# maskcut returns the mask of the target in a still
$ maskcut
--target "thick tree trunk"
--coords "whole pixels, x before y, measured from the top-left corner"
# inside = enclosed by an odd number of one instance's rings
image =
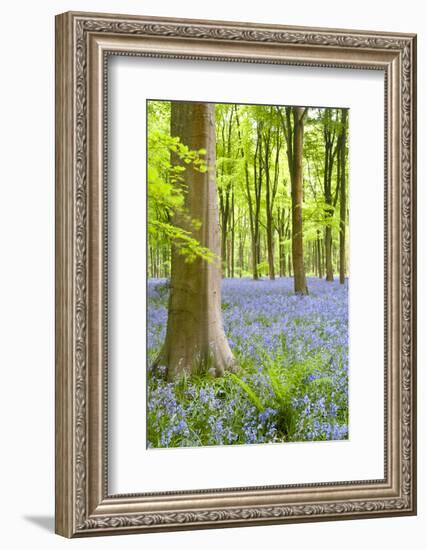
[[[294,290],[296,294],[308,294],[304,262],[303,232],[302,217],[303,189],[303,168],[302,164],[303,158],[304,118],[306,110],[300,107],[285,107],[285,118],[282,111],[279,107],[278,112],[281,118],[287,146],[287,152],[289,171],[291,178],[291,190],[292,206],[291,210],[292,218],[292,268],[294,280]],[[290,264],[289,266],[289,272],[291,276]],[[293,125],[291,121],[291,116],[293,119]]]
[[[340,152],[340,157],[338,160],[340,167],[340,254],[339,261],[340,283],[344,284],[345,280],[346,264],[346,204],[346,137],[347,115],[347,110],[342,108],[342,118],[341,122],[342,126],[341,131]]]
[[[219,258],[212,263],[197,257],[192,263],[187,260],[174,245],[172,251],[172,263],[167,327],[165,343],[154,365],[167,367],[167,379],[172,380],[184,374],[191,374],[205,369],[217,376],[234,367],[234,359],[224,332],[221,311],[221,275],[219,259],[220,253],[220,233],[215,175],[215,105],[203,103],[189,103],[171,102],[171,135],[177,137],[192,150],[206,149],[206,161],[209,168],[207,172],[200,172],[187,165],[183,174],[185,193],[185,206],[188,212],[188,216],[175,215],[174,223],[188,231],[199,241],[202,246],[207,247]],[[200,227],[195,227],[188,219],[196,219],[201,222]],[[171,160],[175,163],[181,163],[175,154]]]
[[[302,214],[303,192],[303,170],[302,166],[303,152],[303,135],[304,131],[303,114],[304,110],[299,107],[293,107],[294,130],[293,141],[293,164],[291,174],[292,202],[292,255],[294,279],[294,289],[296,294],[308,294],[304,263],[303,231]]]

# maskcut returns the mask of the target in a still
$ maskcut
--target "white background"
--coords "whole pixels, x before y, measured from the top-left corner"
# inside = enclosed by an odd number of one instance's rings
[[[117,57],[110,60],[109,75],[109,204],[109,301],[109,415],[109,493],[113,494],[205,488],[275,485],[296,483],[383,479],[384,343],[383,259],[384,227],[384,72],[227,63],[206,63],[194,61]],[[350,437],[348,441],[174,449],[146,450],[145,351],[146,265],[145,240],[146,217],[145,98],[170,97],[171,92],[174,99],[260,103],[349,107],[350,195],[350,298],[349,302],[350,380]],[[226,468],[216,468],[217,463],[227,464]],[[368,264],[370,284],[366,285]]]
[[[383,0],[348,3],[337,1],[321,2],[302,0],[296,3],[283,3],[272,0],[257,2],[218,0],[209,4],[198,1],[146,0],[142,2],[99,0],[37,3],[17,1],[2,6],[2,39],[1,132],[1,211],[0,215],[1,269],[1,355],[2,377],[0,394],[1,442],[2,447],[0,475],[2,532],[1,546],[8,549],[32,548],[51,549],[68,547],[91,548],[149,548],[153,550],[165,548],[230,548],[236,545],[250,549],[265,547],[310,548],[334,550],[382,547],[388,550],[405,548],[423,549],[427,521],[425,508],[426,482],[423,465],[425,461],[425,402],[426,378],[423,364],[426,360],[425,327],[426,297],[422,281],[425,276],[425,223],[419,215],[419,423],[419,516],[415,517],[174,533],[67,541],[53,535],[54,457],[53,393],[54,339],[53,289],[54,285],[53,237],[54,197],[54,14],[70,9],[185,17],[240,20],[259,22],[419,32],[419,62],[418,85],[420,98],[426,91],[422,2],[409,0],[404,3]],[[420,100],[419,110],[419,212],[425,212],[427,205],[423,182],[425,178],[425,164],[421,155],[425,148],[426,111]]]

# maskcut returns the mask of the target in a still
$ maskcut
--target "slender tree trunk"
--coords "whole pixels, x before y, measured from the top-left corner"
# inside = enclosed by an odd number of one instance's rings
[[[287,264],[288,276],[291,277],[293,276],[292,271],[292,263],[291,246],[288,246],[287,249],[287,255],[286,253],[287,259]],[[285,233],[285,237],[288,242],[291,238],[291,231],[290,229],[286,229]]]
[[[227,244],[228,230],[230,210],[230,202],[229,200],[230,186],[228,185],[225,190],[219,189],[219,205],[220,209],[221,231],[221,250],[222,272],[223,276],[226,276],[227,260]]]
[[[169,247],[165,248],[165,257],[164,255],[165,261],[165,278],[169,278],[170,272],[169,270],[170,266],[170,258]]]
[[[285,208],[280,206],[277,210],[277,229],[279,244],[278,242],[279,254],[279,269],[280,277],[286,277],[286,254],[284,241],[285,239]]]
[[[227,241],[227,277],[230,277],[231,275],[231,242],[230,237]]]
[[[332,249],[331,247],[332,253],[332,260],[333,270],[336,271],[337,261],[337,252],[336,247],[332,240]]]
[[[155,362],[155,366],[166,366],[169,381],[184,374],[190,374],[206,369],[219,377],[225,370],[234,368],[234,359],[224,332],[221,311],[221,272],[218,260],[211,262],[198,258],[190,262],[173,246],[172,253],[172,271],[166,337],[163,348]],[[204,247],[208,247],[219,259],[220,251],[220,233],[215,168],[215,104],[202,103],[171,102],[171,135],[177,137],[192,150],[205,149],[208,171],[203,173],[195,170],[190,166],[186,165],[182,184],[185,188],[185,205],[189,216],[176,215],[174,221],[176,225],[190,232]],[[177,155],[172,154],[172,163],[182,164]],[[187,220],[198,219],[201,223],[199,228]]]
[[[286,268],[285,247],[283,243],[284,236],[282,231],[279,235],[279,267],[280,277],[285,277],[286,275]]]
[[[321,244],[322,264],[322,270],[324,274],[326,270],[325,253],[324,238],[323,237]]]
[[[271,219],[268,224],[267,235],[267,254],[269,270],[269,277],[271,280],[275,280],[275,275],[274,252],[274,245],[273,230],[271,226]]]
[[[258,265],[261,263],[261,239],[259,221],[260,217],[261,201],[262,179],[262,146],[260,129],[258,126],[257,133],[257,140],[254,158],[254,188],[255,194],[254,229],[254,263],[253,265],[254,279],[258,281],[259,275]]]
[[[293,163],[291,173],[292,205],[292,255],[294,279],[294,289],[296,294],[308,294],[304,263],[303,228],[302,214],[303,192],[303,170],[302,166],[303,154],[303,141],[304,127],[303,116],[304,110],[299,107],[292,107],[294,126],[293,139]]]
[[[271,280],[275,280],[275,275],[274,252],[274,242],[273,227],[272,220],[270,216],[268,216],[267,221],[267,255],[269,270],[269,277]]]
[[[230,260],[227,255],[229,251],[228,246],[228,237],[230,221],[232,206],[230,202],[230,196],[233,192],[231,183],[227,181],[223,188],[219,188],[219,202],[220,210],[221,232],[221,250],[222,268],[223,276],[230,275]],[[231,109],[229,115],[228,120],[225,118],[222,119],[222,152],[229,160],[231,157],[232,127],[234,109]],[[228,176],[230,170],[227,163],[225,170],[223,164],[221,172],[222,177]]]
[[[324,196],[326,205],[325,210],[325,220],[326,224],[325,231],[325,256],[326,280],[332,283],[333,279],[332,246],[332,229],[331,225],[335,207],[332,194],[332,178],[334,159],[337,151],[336,142],[336,131],[332,117],[332,109],[326,108],[324,115],[324,150],[325,154],[324,159]]]
[[[311,244],[311,255],[313,260],[312,265],[313,266],[312,271],[314,276],[317,277],[317,245],[316,241],[313,241]]]
[[[275,277],[274,239],[274,224],[273,213],[275,197],[277,192],[279,173],[279,157],[281,144],[279,130],[276,131],[274,172],[273,179],[271,178],[270,169],[271,139],[271,127],[264,134],[264,151],[265,183],[266,191],[265,195],[266,205],[266,226],[267,248],[267,257],[269,269],[269,278],[274,281]],[[273,107],[270,110],[270,117],[273,112]]]
[[[318,267],[317,269],[319,278],[322,279],[323,277],[323,273],[322,252],[322,243],[320,235],[320,230],[317,230],[317,257]]]
[[[234,278],[235,262],[235,204],[234,189],[232,189],[231,212],[231,231],[230,248],[231,246],[230,255],[231,272],[230,274],[232,278]]]
[[[325,229],[325,249],[326,271],[326,280],[330,282],[333,281],[333,275],[332,252],[332,230],[330,226],[331,225],[327,225]]]
[[[238,247],[239,255],[239,276],[241,279],[244,266],[244,244],[243,240],[242,231],[240,231],[239,234],[239,243]]]
[[[224,214],[220,214],[223,222],[221,226],[221,252],[222,270],[222,274],[225,278],[226,276],[227,259],[226,256],[227,252],[226,248],[227,240],[227,218]]]
[[[248,205],[251,240],[251,262],[253,277],[254,281],[259,279],[258,269],[259,247],[259,220],[260,198],[262,179],[257,177],[258,173],[257,168],[257,161],[260,144],[260,134],[258,129],[257,134],[257,140],[253,162],[254,166],[253,175],[253,185],[255,193],[254,201],[251,192],[250,182],[248,162],[244,152],[243,143],[240,127],[240,122],[237,107],[236,109],[236,119],[239,142],[240,142],[240,153],[243,160],[244,158],[245,178],[245,188]]]
[[[344,284],[345,280],[346,266],[346,211],[347,207],[346,202],[346,145],[347,110],[342,108],[342,117],[341,122],[342,126],[341,130],[340,155],[338,162],[340,166],[340,259],[339,263],[340,283]]]

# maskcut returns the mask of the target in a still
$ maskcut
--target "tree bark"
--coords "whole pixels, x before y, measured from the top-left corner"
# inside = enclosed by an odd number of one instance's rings
[[[266,225],[267,247],[267,257],[269,269],[269,278],[273,281],[275,278],[274,230],[274,217],[273,215],[275,198],[277,193],[279,177],[279,159],[281,143],[279,129],[276,129],[275,136],[276,137],[274,146],[271,145],[271,129],[270,127],[264,132],[265,156],[264,164],[265,170],[266,191],[265,195],[266,205]],[[275,146],[274,174],[272,180],[270,173],[270,158],[271,150]],[[273,113],[273,107],[270,110],[270,117]]]
[[[332,282],[334,280],[333,277],[332,251],[332,229],[330,225],[327,225],[325,229],[325,250],[326,272],[326,281]]]
[[[231,183],[228,180],[230,169],[228,162],[225,170],[223,162],[221,174],[222,177],[227,176],[227,180],[223,188],[219,187],[219,203],[220,211],[221,233],[221,248],[222,270],[223,277],[230,276],[230,270],[229,265],[230,259],[228,256],[228,238],[230,219],[232,212],[232,206],[230,202],[230,196],[233,192]],[[233,109],[229,111],[228,121],[226,117],[222,119],[221,131],[222,139],[222,156],[230,160],[231,156],[232,131],[233,113]]]
[[[262,180],[262,150],[261,131],[258,124],[257,133],[257,139],[254,156],[254,185],[255,197],[253,223],[253,246],[254,250],[253,257],[253,280],[259,280],[259,273],[258,266],[261,260],[261,241],[259,221],[260,219]]]
[[[296,294],[308,294],[304,263],[303,228],[302,212],[303,194],[303,173],[302,162],[303,156],[304,110],[299,107],[293,107],[292,110],[294,127],[293,132],[292,162],[291,179],[292,201],[292,255],[294,279],[294,290]]]
[[[346,208],[347,210],[346,201],[346,143],[347,111],[346,109],[342,109],[341,129],[340,152],[339,150],[340,156],[338,160],[340,168],[340,254],[339,261],[340,283],[344,284],[345,280],[346,266]]]
[[[199,257],[189,263],[176,247],[172,246],[170,293],[166,336],[163,348],[154,365],[167,367],[167,378],[172,380],[185,374],[191,374],[206,370],[217,376],[222,375],[226,369],[234,369],[235,361],[224,332],[221,311],[221,293],[220,234],[217,193],[215,173],[215,104],[201,103],[171,102],[171,135],[178,138],[192,150],[206,149],[207,172],[196,171],[191,165],[186,165],[182,185],[184,189],[186,216],[178,213],[174,215],[174,223],[186,230],[205,247],[209,248],[218,257],[215,261],[209,262]],[[172,154],[172,162],[182,164],[177,155]],[[195,218],[202,223],[196,226],[190,222]]]
[[[323,277],[323,272],[322,251],[322,243],[320,235],[320,230],[317,230],[317,254],[318,270],[317,268],[319,278],[322,279]]]
[[[232,214],[231,219],[231,237],[230,244],[231,248],[230,255],[231,273],[230,274],[231,278],[234,278],[235,264],[235,196],[234,189],[232,189],[232,193],[231,210]]]
[[[285,238],[285,207],[277,207],[277,225],[276,227],[278,235],[279,247],[279,269],[280,277],[286,277],[286,263]]]
[[[244,269],[244,234],[242,228],[241,228],[239,232],[239,242],[238,246],[239,258],[239,277],[241,278],[243,273],[242,273]]]
[[[262,178],[260,169],[258,178],[257,162],[260,145],[260,131],[257,127],[257,138],[253,161],[254,165],[253,176],[253,185],[255,193],[255,200],[253,200],[250,185],[249,170],[248,161],[245,154],[240,126],[240,122],[237,107],[235,111],[238,136],[240,147],[240,153],[243,160],[244,158],[245,178],[245,191],[248,204],[251,239],[251,260],[253,277],[254,281],[259,279],[258,267],[259,259],[259,220],[261,200]]]
[[[291,179],[292,227],[292,268],[294,280],[294,290],[296,294],[307,295],[308,291],[305,272],[304,259],[303,233],[302,216],[303,190],[303,168],[302,164],[303,158],[304,118],[307,110],[300,107],[286,107],[285,110],[286,121],[281,108],[277,108],[280,116],[286,140],[289,171]]]
[[[324,127],[323,131],[324,135],[324,196],[326,205],[325,210],[325,220],[326,224],[325,231],[325,259],[326,281],[333,282],[332,246],[332,220],[334,213],[334,206],[332,192],[332,177],[334,160],[337,152],[336,139],[336,131],[333,122],[331,108],[326,108],[324,114]]]

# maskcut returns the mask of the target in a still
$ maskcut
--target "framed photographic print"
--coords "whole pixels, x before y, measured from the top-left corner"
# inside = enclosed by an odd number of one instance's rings
[[[325,29],[68,12],[56,19],[56,533],[68,537],[416,514],[416,272],[415,195],[416,36],[409,34]]]

